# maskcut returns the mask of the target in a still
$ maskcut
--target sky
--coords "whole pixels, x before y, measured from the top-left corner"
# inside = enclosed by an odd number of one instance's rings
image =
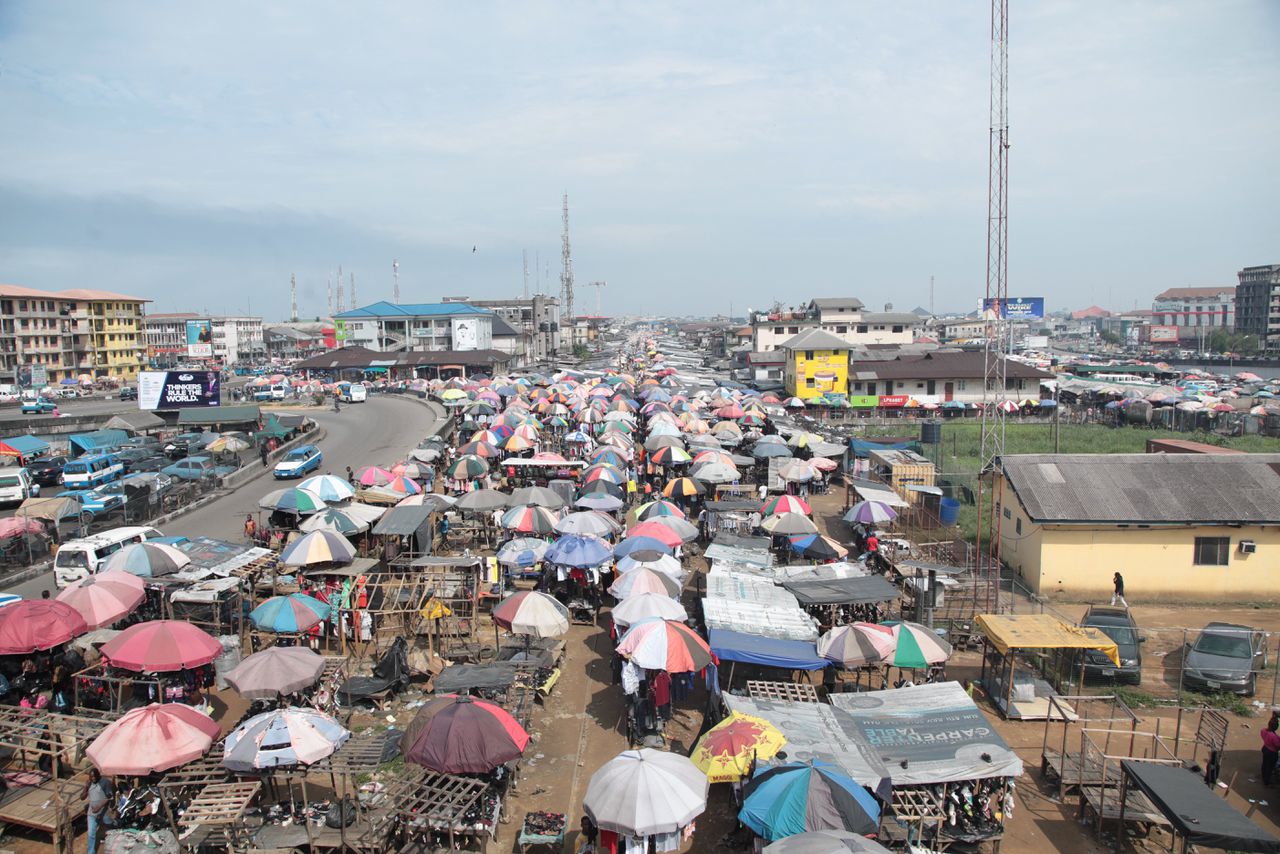
[[[562,194],[568,193],[578,313],[630,314],[712,314],[799,304],[813,297],[857,296],[872,308],[929,306],[931,276],[936,310],[970,310],[985,292],[990,8],[981,2],[473,2],[6,2],[0,9],[0,282],[50,289],[97,287],[153,299],[150,310],[289,315],[289,277],[296,276],[301,317],[327,314],[326,279],[354,273],[359,304],[392,298],[392,259],[398,260],[402,302],[522,295],[522,253],[527,253],[530,291],[559,292]],[[1170,286],[1233,285],[1240,267],[1280,261],[1280,4],[1267,0],[1014,2],[1010,22],[1009,295],[1046,297],[1049,309],[1150,307],[1152,295]]]

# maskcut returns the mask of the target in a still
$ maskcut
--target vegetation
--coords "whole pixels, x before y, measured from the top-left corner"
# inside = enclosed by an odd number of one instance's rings
[[[590,354],[589,348],[584,344],[576,344],[573,349],[573,353],[574,357],[580,360],[587,358]]]
[[[1259,350],[1259,344],[1256,336],[1233,332],[1219,328],[1211,332],[1207,340],[1207,347],[1209,351],[1216,353],[1232,353],[1244,356],[1256,354]]]
[[[1100,339],[1105,343],[1115,345],[1120,345],[1124,343],[1124,340],[1120,333],[1113,330],[1103,330],[1100,334]]]
[[[1195,706],[1202,705],[1234,714],[1243,717],[1252,717],[1255,713],[1249,699],[1235,694],[1222,692],[1204,693],[1188,691],[1183,696],[1184,706]],[[1130,709],[1168,707],[1176,707],[1178,703],[1176,697],[1161,697],[1133,687],[1118,686],[1112,690]]]

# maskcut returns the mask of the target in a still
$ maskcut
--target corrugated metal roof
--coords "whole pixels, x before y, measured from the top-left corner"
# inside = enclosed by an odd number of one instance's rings
[[[255,404],[236,406],[224,406],[195,409],[184,409],[180,411],[177,425],[204,425],[257,422],[259,418],[260,410],[259,406]]]
[[[1280,524],[1280,454],[1205,455],[1189,454],[1007,455],[1000,461],[1008,481],[1028,516],[1037,522],[1135,524]]]
[[[454,315],[489,315],[495,313],[488,309],[478,308],[462,302],[415,304],[397,304],[386,301],[382,301],[334,315],[338,319],[356,319],[386,317],[447,316]]]

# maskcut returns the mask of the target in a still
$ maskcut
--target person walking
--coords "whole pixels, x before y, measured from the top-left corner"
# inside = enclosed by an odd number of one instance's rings
[[[1280,719],[1273,716],[1261,733],[1262,747],[1262,757],[1261,776],[1264,786],[1270,786],[1274,780],[1277,761],[1280,756],[1280,735],[1277,731],[1280,727]]]
[[[1123,607],[1127,609],[1129,607],[1125,598],[1125,588],[1123,576],[1118,571],[1113,574],[1113,594],[1111,598],[1111,606],[1115,606],[1118,603]]]
[[[262,466],[265,467],[268,465],[268,459],[269,451],[267,443],[263,442],[259,442],[259,453]]]
[[[87,854],[96,854],[99,836],[104,828],[112,824],[111,806],[115,793],[115,788],[110,778],[103,778],[97,768],[90,768],[88,780],[82,793],[82,800],[87,800]]]

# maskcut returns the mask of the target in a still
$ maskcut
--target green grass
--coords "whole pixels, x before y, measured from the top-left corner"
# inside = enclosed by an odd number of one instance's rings
[[[1101,425],[1059,424],[1058,446],[1055,450],[1053,424],[1007,424],[1005,439],[1005,454],[1084,453],[1103,454],[1144,452],[1148,439],[1183,439],[1250,452],[1280,452],[1280,439],[1259,436],[1225,437],[1208,433],[1189,433],[1133,427],[1112,427]],[[942,441],[939,448],[925,447],[925,455],[931,458],[940,453],[939,480],[962,484],[977,492],[976,476],[981,460],[981,426],[977,421],[943,420],[942,425]],[[860,431],[865,436],[919,436],[919,422],[905,422],[900,425],[871,425]],[[973,541],[977,532],[978,520],[976,506],[962,503],[959,516],[959,524],[966,539]],[[984,541],[989,541],[989,520],[984,520]]]
[[[1249,699],[1238,695],[1224,692],[1202,693],[1188,691],[1184,696],[1184,705],[1189,706],[1203,705],[1243,717],[1253,717],[1254,710]],[[1130,709],[1168,707],[1177,706],[1177,698],[1165,698],[1131,687],[1117,686],[1113,691]]]

